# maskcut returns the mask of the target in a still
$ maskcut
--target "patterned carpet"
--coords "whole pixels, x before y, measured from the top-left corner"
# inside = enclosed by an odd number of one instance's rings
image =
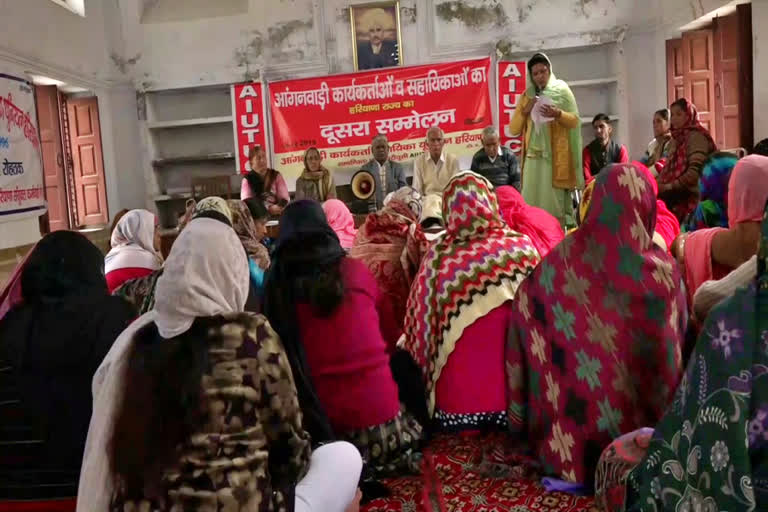
[[[529,458],[512,454],[508,447],[509,441],[503,434],[487,436],[445,436],[436,438],[425,451],[423,475],[388,480],[384,483],[391,489],[392,495],[385,499],[376,500],[362,507],[363,512],[580,512],[597,512],[592,497],[580,497],[558,492],[547,492],[540,484],[535,465]]]

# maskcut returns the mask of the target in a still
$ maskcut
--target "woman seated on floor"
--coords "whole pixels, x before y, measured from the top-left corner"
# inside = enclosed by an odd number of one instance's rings
[[[564,239],[564,233],[562,227],[557,219],[545,210],[527,204],[521,194],[512,186],[497,187],[495,191],[503,219],[511,229],[529,237],[542,258]]]
[[[270,262],[268,251],[260,242],[265,230],[263,217],[259,222],[252,221],[251,209],[242,201],[232,200],[228,201],[217,197],[209,197],[196,203],[192,200],[188,201],[187,212],[178,227],[180,233],[194,218],[211,218],[232,226],[240,239],[242,245],[249,257],[252,291],[246,304],[246,311],[259,312],[258,296],[263,288],[264,273]],[[164,270],[160,269],[145,276],[127,281],[113,293],[124,298],[136,307],[140,315],[146,313],[154,307],[156,284]],[[264,216],[266,209],[263,203],[255,199],[248,199],[247,202],[254,202]]]
[[[397,327],[387,297],[382,294],[364,263],[346,256],[337,236],[328,224],[321,205],[311,200],[300,200],[286,206],[281,219],[281,227],[266,285],[265,313],[286,346],[296,378],[307,385],[299,387],[301,404],[313,445],[336,437],[348,440],[357,446],[374,475],[392,475],[419,470],[417,450],[423,429],[410,412],[404,412],[390,365],[390,356],[395,350]]]
[[[734,511],[768,509],[768,450],[768,353],[765,348],[768,325],[768,204],[765,204],[756,276],[746,289],[739,290],[730,298],[716,307],[707,318],[684,377],[665,415],[653,430],[645,429],[625,436],[622,446],[615,443],[604,454],[598,476],[601,493],[597,498],[606,510],[648,511],[671,510]],[[624,446],[634,446],[628,456]]]
[[[334,231],[339,239],[341,245],[344,249],[348,249],[353,246],[357,232],[353,216],[345,203],[337,199],[328,199],[322,205],[328,223]]]
[[[20,286],[21,300],[0,318],[0,511],[5,500],[33,501],[72,498],[77,495],[78,477],[91,414],[91,378],[117,337],[135,316],[131,306],[121,299],[109,296],[103,272],[103,253],[85,237],[75,232],[59,231],[44,237],[32,251],[8,286]],[[26,510],[44,510],[28,502]]]
[[[597,176],[590,205],[582,226],[549,254],[519,288],[512,316],[506,359],[509,422],[515,435],[531,444],[546,473],[568,482],[591,487],[600,453],[617,435],[657,421],[665,410],[681,376],[681,347],[687,319],[682,280],[672,256],[652,242],[655,224],[656,197],[650,179],[634,165],[610,165]]]
[[[667,207],[663,200],[656,199],[656,222],[652,241],[660,247],[670,252],[672,245],[680,232],[680,224],[676,217]],[[594,186],[592,181],[586,187],[579,206],[577,220],[580,226],[584,221],[591,202]],[[635,161],[631,164],[635,166],[635,169],[641,171],[651,183],[653,190],[654,196],[658,196],[658,186],[653,176],[652,171],[640,162]]]
[[[506,425],[503,357],[508,328],[508,318],[518,286],[540,261],[539,254],[528,237],[511,230],[501,218],[497,199],[489,180],[466,170],[452,178],[444,192],[442,204],[446,230],[435,242],[426,255],[412,287],[407,306],[404,346],[421,368],[426,383],[429,411],[436,429],[449,431],[505,429]]]
[[[302,425],[302,417],[288,359],[280,341],[264,317],[243,312],[249,289],[248,259],[237,236],[229,225],[214,218],[197,218],[191,221],[175,242],[157,286],[156,307],[125,330],[103,362],[94,379],[94,415],[90,425],[78,497],[78,511],[163,510],[281,510],[293,507],[286,500],[294,500],[296,511],[321,510],[343,512],[354,499],[361,468],[360,454],[348,443],[326,445],[311,454],[309,438]]]
[[[738,161],[738,157],[732,153],[724,152],[715,152],[708,160],[703,168],[699,184],[699,202],[694,210],[687,218],[682,226],[682,231],[691,232],[701,229],[717,227],[728,228],[727,199],[728,185],[732,171]]]
[[[111,236],[111,249],[105,257],[105,272],[109,293],[113,292],[128,280],[145,276],[162,267],[162,257],[159,252],[160,244],[160,238],[155,215],[146,210],[131,210],[119,220]]]
[[[418,272],[422,259],[428,248],[428,243],[419,222],[422,210],[420,193],[409,187],[404,187],[386,197],[383,209],[367,215],[365,222],[360,228],[354,245],[349,251],[349,256],[362,261],[372,273],[381,291],[392,306],[398,331],[402,332],[407,302],[412,282]]]
[[[679,236],[672,251],[684,267],[689,303],[693,303],[694,294],[705,281],[721,279],[755,255],[760,238],[760,224],[763,206],[768,198],[768,157],[751,155],[740,160],[733,169],[729,182],[727,202],[728,228],[713,228],[699,230]]]

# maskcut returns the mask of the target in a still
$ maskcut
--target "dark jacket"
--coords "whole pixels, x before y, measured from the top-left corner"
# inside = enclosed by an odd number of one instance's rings
[[[492,163],[483,148],[477,151],[473,157],[471,167],[472,171],[483,176],[491,182],[494,187],[509,185],[515,187],[519,192],[521,185],[521,177],[517,157],[506,147],[500,145],[501,153]]]
[[[395,66],[399,65],[399,56],[396,42],[383,40],[379,54],[374,54],[370,42],[358,44],[357,51],[358,69],[360,70],[381,68]]]
[[[78,294],[36,304],[22,304],[15,307],[0,321],[0,499],[45,499],[73,497],[77,495],[80,468],[92,410],[91,384],[94,373],[118,336],[136,316],[133,308],[121,298],[109,296],[105,287],[99,291],[80,290]]]
[[[595,139],[584,148],[582,156],[585,182],[589,182],[594,177],[603,169],[609,165],[619,163],[629,163],[629,156],[626,147],[612,140],[607,147],[603,147],[602,143],[599,139]]]
[[[369,172],[373,175],[375,181],[377,209],[382,209],[386,195],[408,185],[407,183],[404,169],[402,165],[391,160],[387,160],[386,165],[387,182],[385,187],[380,183],[379,168],[377,163],[373,158],[360,168]]]

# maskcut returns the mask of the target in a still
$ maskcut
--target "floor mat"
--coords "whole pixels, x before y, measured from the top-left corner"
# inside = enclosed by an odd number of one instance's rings
[[[393,493],[390,497],[373,501],[360,509],[364,512],[582,512],[597,512],[592,497],[580,497],[558,492],[548,492],[539,484],[540,479],[535,462],[530,458],[514,454],[509,445],[509,440],[503,433],[484,436],[441,436],[436,438],[424,452],[423,474],[384,481]]]

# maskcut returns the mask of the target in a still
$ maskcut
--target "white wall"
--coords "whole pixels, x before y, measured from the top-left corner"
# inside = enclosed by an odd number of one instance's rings
[[[630,151],[630,158],[635,159],[641,157],[653,136],[652,125],[653,112],[667,106],[665,45],[661,32],[651,28],[646,30],[640,29],[630,32],[623,44],[623,50],[626,63],[627,81],[627,114],[625,123],[628,133],[627,145]]]
[[[752,0],[752,12],[753,24],[752,31],[754,44],[753,49],[753,59],[754,63],[753,70],[754,107],[754,139],[756,143],[768,136],[768,118],[765,114],[768,110],[768,0]]]
[[[119,12],[115,0],[86,0],[86,16],[82,17],[48,0],[0,0],[0,72],[42,75],[94,91],[99,101],[107,194],[110,215],[125,207],[144,207],[146,194],[141,164],[137,154],[140,149],[135,89],[124,70],[122,34]],[[0,222],[0,249],[33,242],[40,237],[37,218],[18,222]]]
[[[192,5],[185,13],[183,21],[142,23],[142,0],[122,0],[120,4],[126,53],[138,89],[156,89],[214,83],[228,83],[261,76],[277,78],[353,71],[349,11],[350,0],[282,0],[278,2],[250,0],[248,13],[229,16],[207,17],[203,9],[198,7],[200,18],[196,19],[196,9]],[[646,20],[651,9],[639,9],[634,0],[564,0],[557,2],[545,0],[501,0],[496,4],[482,0],[401,0],[401,15],[405,64],[417,64],[473,55],[493,55],[498,46],[508,53],[537,49],[588,45],[616,40],[618,29],[629,23]],[[153,4],[172,4],[179,0],[149,0]]]

